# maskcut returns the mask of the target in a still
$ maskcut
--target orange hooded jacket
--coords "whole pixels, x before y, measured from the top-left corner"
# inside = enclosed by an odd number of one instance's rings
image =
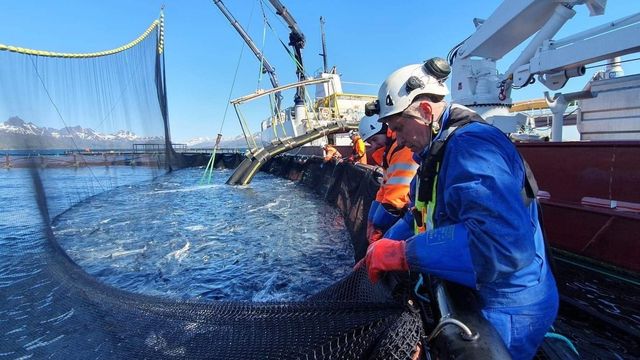
[[[364,141],[358,136],[356,135],[352,142],[353,149],[351,158],[354,162],[355,163],[356,162],[367,165],[367,159]]]
[[[330,145],[326,145],[324,149],[325,154],[324,157],[324,161],[327,162],[334,158],[337,159],[343,158],[339,151],[334,147]]]

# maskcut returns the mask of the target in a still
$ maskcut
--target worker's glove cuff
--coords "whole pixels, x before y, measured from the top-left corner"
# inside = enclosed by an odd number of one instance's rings
[[[372,283],[375,283],[379,280],[383,273],[391,271],[408,271],[409,267],[406,259],[405,250],[405,241],[397,241],[383,238],[369,245],[365,259],[369,277]]]
[[[384,204],[381,204],[377,209],[373,217],[373,222],[375,227],[383,230],[384,231],[388,230],[392,226],[393,226],[400,217],[399,215],[395,215],[388,211]]]

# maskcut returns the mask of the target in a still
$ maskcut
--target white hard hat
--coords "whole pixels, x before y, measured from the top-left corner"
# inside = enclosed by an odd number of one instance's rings
[[[379,90],[378,96],[379,116],[381,120],[385,117],[399,113],[405,110],[413,101],[418,95],[429,94],[443,97],[449,94],[445,81],[450,71],[449,65],[444,59],[438,58],[433,58],[422,64],[414,64],[403,67],[395,71],[384,81]]]
[[[327,146],[327,143],[323,141],[323,142],[320,143],[320,147],[324,148],[325,147]]]
[[[378,122],[378,116],[365,116],[360,120],[359,127],[359,132],[363,140],[366,141],[371,137],[375,135],[381,131],[383,126],[382,122]]]
[[[358,135],[358,132],[355,130],[350,130],[348,134],[349,134],[349,137],[353,137],[354,135]]]

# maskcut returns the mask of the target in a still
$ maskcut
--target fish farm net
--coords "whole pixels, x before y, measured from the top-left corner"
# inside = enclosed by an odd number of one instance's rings
[[[7,169],[2,202],[0,277],[0,358],[99,359],[156,358],[277,359],[295,358],[304,359],[412,358],[423,335],[423,325],[419,313],[408,304],[406,296],[388,284],[372,286],[362,270],[354,272],[332,285],[301,301],[277,302],[215,301],[195,299],[180,299],[129,292],[101,282],[78,265],[59,243],[55,220],[77,206],[97,206],[91,201],[98,196],[108,196],[114,189],[153,179],[175,169],[203,164],[207,159],[201,155],[189,157],[175,151],[170,139],[164,62],[162,21],[157,21],[135,41],[111,51],[88,54],[66,54],[32,50],[2,45],[0,50],[0,114],[4,117],[2,137],[3,155],[2,166]],[[370,197],[377,186],[373,178],[369,189],[359,189],[356,183],[336,183],[329,172],[325,171],[303,180],[348,214],[345,224],[354,239],[362,238],[362,222],[369,205],[363,199]],[[218,154],[215,167],[234,167],[241,161],[238,154]],[[362,256],[367,245],[361,241],[354,245],[356,256]],[[117,166],[145,168],[136,172],[114,171]],[[15,198],[30,199],[27,205],[16,202]],[[132,215],[130,222],[147,221]],[[59,169],[75,169],[70,174]]]

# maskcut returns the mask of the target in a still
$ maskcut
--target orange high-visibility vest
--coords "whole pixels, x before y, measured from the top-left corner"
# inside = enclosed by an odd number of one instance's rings
[[[393,143],[388,149],[385,155],[387,168],[383,168],[383,182],[376,195],[376,200],[383,204],[389,205],[396,209],[400,210],[406,207],[409,202],[409,196],[410,184],[415,175],[419,165],[413,159],[413,154],[409,148],[403,147],[399,147],[393,133]]]

